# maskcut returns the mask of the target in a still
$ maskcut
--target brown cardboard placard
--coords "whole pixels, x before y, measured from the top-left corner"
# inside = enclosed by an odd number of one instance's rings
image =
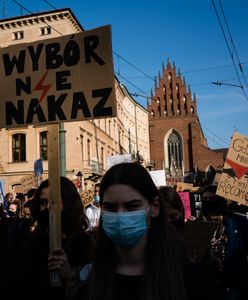
[[[48,124],[116,116],[116,105],[113,61],[112,57],[111,26],[109,25],[91,30],[30,43],[26,43],[0,48],[0,128],[9,128],[40,124]]]
[[[216,194],[228,199],[232,200],[244,205],[248,205],[248,137],[235,132],[232,137],[231,143],[228,151],[226,160],[223,169],[219,182],[217,189]]]

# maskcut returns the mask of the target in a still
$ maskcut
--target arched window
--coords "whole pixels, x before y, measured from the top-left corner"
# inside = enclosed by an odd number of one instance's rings
[[[87,141],[87,159],[89,164],[90,164],[91,158],[91,143],[89,139]]]
[[[192,114],[194,114],[194,107],[192,105],[190,109]]]
[[[81,155],[83,163],[84,161],[84,148],[83,150],[84,144],[84,139],[83,135],[80,135],[81,150]]]
[[[180,137],[178,133],[174,130],[173,130],[169,136],[167,144],[168,146],[168,153],[169,165],[169,169],[175,173],[177,173],[177,169],[182,167],[182,142]]]
[[[39,138],[40,142],[40,158],[44,159],[42,160],[47,160],[48,158],[48,154],[47,149],[48,151],[47,144],[47,131],[42,131],[44,132],[40,132]]]
[[[12,137],[12,161],[15,162],[19,162],[26,161],[26,136],[25,134],[17,133],[19,134],[14,134]]]
[[[104,168],[104,149],[105,148],[101,147],[100,158],[101,169],[103,170]]]
[[[165,96],[166,94],[166,87],[167,86],[163,85],[163,90]]]

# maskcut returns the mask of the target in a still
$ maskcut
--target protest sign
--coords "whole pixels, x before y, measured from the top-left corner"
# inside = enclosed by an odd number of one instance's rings
[[[188,191],[192,190],[193,186],[193,184],[181,182],[177,182],[177,186],[176,191],[178,192],[182,192],[186,190]]]
[[[165,186],[166,185],[166,181],[165,170],[158,170],[154,171],[149,171],[149,173],[151,176],[153,180],[153,181],[157,187],[161,186]]]
[[[89,189],[85,190],[81,193],[81,195],[82,200],[84,207],[85,207],[90,204],[92,204],[94,201],[94,191]]]
[[[29,174],[31,175],[28,175],[21,177],[20,181],[23,189],[24,194],[25,193],[32,188],[35,187],[35,179],[34,174]]]
[[[202,204],[202,197],[200,193],[194,192],[190,192],[189,195],[190,199],[191,215],[196,218],[197,217],[200,215]]]
[[[105,26],[92,30],[30,43],[26,43],[0,48],[0,128],[10,128],[38,124],[48,124],[116,116],[116,106],[111,38],[111,26]]]
[[[179,195],[182,201],[184,207],[185,213],[185,219],[188,220],[191,218],[191,212],[190,199],[189,192],[179,192]]]
[[[228,199],[232,200],[244,205],[248,205],[248,137],[235,132],[232,137],[231,144],[228,151],[227,156],[219,182],[217,189],[216,194]]]
[[[132,157],[131,154],[125,154],[121,155],[115,155],[106,157],[107,166],[107,170],[108,169],[117,164],[126,162],[130,162],[132,161]]]

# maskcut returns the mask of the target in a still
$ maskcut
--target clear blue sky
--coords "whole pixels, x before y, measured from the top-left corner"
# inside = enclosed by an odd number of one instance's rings
[[[248,137],[248,40],[247,36],[248,30],[248,0],[222,0],[222,5],[239,59],[243,66],[243,74],[237,69],[244,89],[227,85],[216,86],[210,83],[219,81],[228,84],[240,85],[220,26],[211,0],[179,0],[175,1],[163,0],[134,0],[130,1],[98,0],[85,1],[77,0],[49,0],[48,2],[57,8],[70,7],[85,30],[91,29],[108,24],[112,24],[112,40],[113,50],[130,63],[113,55],[116,72],[120,72],[122,77],[117,77],[128,89],[130,93],[136,93],[150,96],[150,91],[154,84],[152,80],[136,70],[131,64],[141,70],[152,78],[157,75],[162,65],[162,61],[167,62],[167,58],[174,60],[186,79],[186,83],[191,86],[191,91],[196,93],[198,108],[198,113],[204,133],[211,148],[217,148],[228,147],[234,129]],[[30,1],[26,0],[16,0],[34,13],[53,9],[45,1],[41,0]],[[20,14],[20,8],[11,0],[6,0],[6,17],[13,17]],[[224,27],[224,22],[218,0],[214,0],[216,6]],[[225,30],[236,64],[237,62],[235,53],[226,29]],[[146,101],[143,97],[134,98],[144,105]],[[244,95],[243,91],[247,94],[247,100]],[[28,14],[24,9],[22,14]],[[245,82],[243,75],[247,77]]]

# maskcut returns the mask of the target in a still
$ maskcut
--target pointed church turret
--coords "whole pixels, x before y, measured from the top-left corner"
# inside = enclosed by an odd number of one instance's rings
[[[155,76],[154,79],[154,90],[156,94],[157,84],[157,80]]]
[[[173,68],[176,72],[176,64],[174,60],[173,63]]]
[[[196,102],[196,96],[194,92],[193,97],[193,101]]]
[[[164,62],[162,62],[162,74],[163,74],[165,69]]]
[[[161,79],[161,74],[159,70],[158,75],[158,85]]]
[[[151,89],[150,94],[151,98],[153,98],[153,89]]]
[[[191,94],[191,89],[189,84],[188,86],[188,94],[192,95]]]
[[[172,69],[169,57],[167,63],[167,68],[165,69],[162,63],[163,74],[159,71],[157,76],[154,80],[154,93],[155,94],[151,93],[151,97],[157,101],[150,101],[150,109],[152,109],[154,113],[152,117],[159,118],[172,118],[170,117],[178,118],[181,114],[181,116],[192,115],[191,111],[196,111],[196,107],[192,100],[190,84],[187,87],[185,77],[182,78],[181,74],[180,69],[176,70],[176,64],[174,60]]]

